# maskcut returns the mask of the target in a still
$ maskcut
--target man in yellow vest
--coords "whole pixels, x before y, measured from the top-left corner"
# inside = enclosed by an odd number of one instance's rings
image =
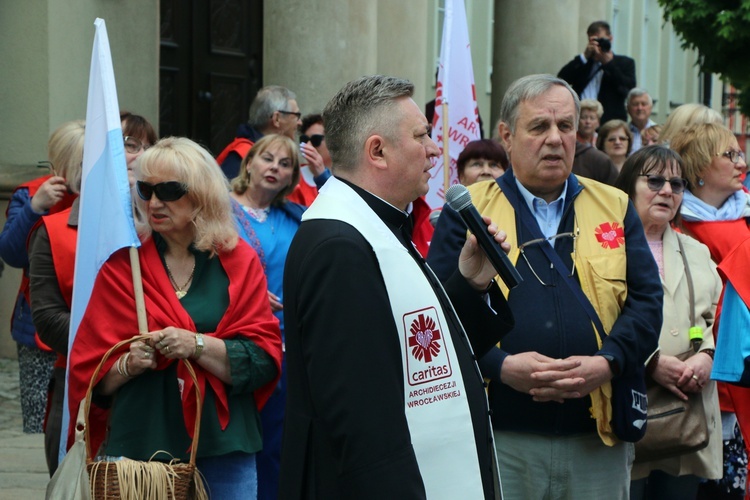
[[[475,184],[470,189],[474,206],[505,230],[512,248],[509,255],[525,280],[510,292],[500,283],[515,318],[515,327],[494,350],[482,357],[480,365],[486,378],[501,477],[505,498],[628,498],[634,445],[617,440],[612,422],[611,381],[635,375],[656,350],[661,321],[662,293],[658,272],[637,214],[624,193],[603,184],[571,174],[580,106],[577,95],[567,83],[550,75],[530,75],[512,83],[501,104],[500,134],[511,161],[511,168],[500,178]],[[466,231],[457,213],[446,206],[437,224],[427,261],[442,280],[453,272]],[[604,333],[593,327],[597,315]]]

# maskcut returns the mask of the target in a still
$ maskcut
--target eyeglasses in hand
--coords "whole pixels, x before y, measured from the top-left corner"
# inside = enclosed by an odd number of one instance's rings
[[[542,286],[548,287],[555,286],[554,284],[547,284],[541,279],[532,266],[526,255],[525,250],[527,247],[538,244],[545,244],[548,242],[553,242],[555,239],[560,238],[569,237],[573,239],[573,245],[572,260],[573,264],[570,272],[569,277],[573,277],[575,269],[576,244],[580,229],[576,228],[574,232],[569,232],[556,234],[549,237],[534,239],[519,245],[518,248],[521,255],[532,273]],[[550,268],[552,268],[552,264],[550,263]]]

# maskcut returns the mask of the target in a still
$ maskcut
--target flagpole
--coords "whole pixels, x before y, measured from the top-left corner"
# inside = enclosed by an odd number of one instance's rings
[[[442,103],[442,123],[443,151],[443,158],[444,188],[444,192],[446,192],[450,186],[450,169],[449,140],[448,104],[446,101],[444,95]]]
[[[148,327],[146,313],[145,303],[139,258],[138,247],[131,246],[129,250],[130,259],[135,296],[136,309],[138,322],[139,333],[142,334],[148,333]]]
[[[95,28],[88,87],[83,155],[81,170],[81,186],[75,266],[68,341],[69,353],[73,351],[77,331],[87,309],[97,276],[103,264],[119,249],[140,245],[132,214],[131,192],[128,179],[121,123],[110,47],[104,19],[97,18],[94,23]],[[61,462],[66,452],[67,439],[61,439],[58,455]],[[63,410],[62,429],[68,429],[71,412]],[[63,408],[67,410],[69,403],[69,389],[65,389]],[[66,387],[71,367],[70,363],[66,372]]]

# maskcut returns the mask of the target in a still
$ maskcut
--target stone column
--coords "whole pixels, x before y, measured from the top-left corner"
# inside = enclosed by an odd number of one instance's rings
[[[99,16],[107,22],[120,106],[147,117],[154,125],[158,127],[158,98],[159,18],[158,3],[151,0],[132,0],[120,2],[105,0],[68,0],[64,2],[51,1],[35,2],[2,2],[0,9],[0,51],[3,55],[3,72],[0,96],[0,211],[0,223],[4,223],[4,214],[10,192],[19,184],[43,174],[35,165],[37,161],[46,159],[46,146],[50,133],[63,122],[85,118],[91,57],[95,31],[93,22]],[[0,285],[0,357],[16,357],[16,347],[9,334],[10,319],[21,276],[20,271],[6,266]]]
[[[426,58],[426,0],[404,2],[397,0],[382,0],[378,2],[363,2],[356,0],[345,0],[334,2],[322,0],[275,0],[264,4],[264,85],[276,84],[291,88],[297,95],[303,114],[321,111],[330,98],[347,82],[364,75],[381,73],[408,78],[420,89],[424,88],[424,66]],[[421,105],[425,99],[424,95],[415,95],[415,101]]]
[[[588,22],[582,27],[580,5],[593,3],[582,0],[527,0],[523,2],[512,0],[495,0],[494,49],[492,86],[492,110],[491,127],[486,127],[495,135],[494,126],[498,119],[499,109],[505,91],[512,82],[525,75],[540,73],[556,74],[573,56],[583,50],[582,42]]]

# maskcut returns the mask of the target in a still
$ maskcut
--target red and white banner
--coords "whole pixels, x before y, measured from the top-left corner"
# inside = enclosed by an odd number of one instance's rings
[[[456,160],[466,145],[471,141],[480,139],[480,134],[473,71],[464,0],[446,0],[441,48],[432,136],[433,140],[445,151],[446,141],[450,160],[449,165],[448,186],[458,183]],[[432,208],[441,208],[444,203],[444,196],[447,188],[445,180],[444,159],[442,155],[434,160],[435,167],[431,170],[430,189],[425,199]],[[443,125],[443,102],[447,103],[448,131],[444,134]]]

